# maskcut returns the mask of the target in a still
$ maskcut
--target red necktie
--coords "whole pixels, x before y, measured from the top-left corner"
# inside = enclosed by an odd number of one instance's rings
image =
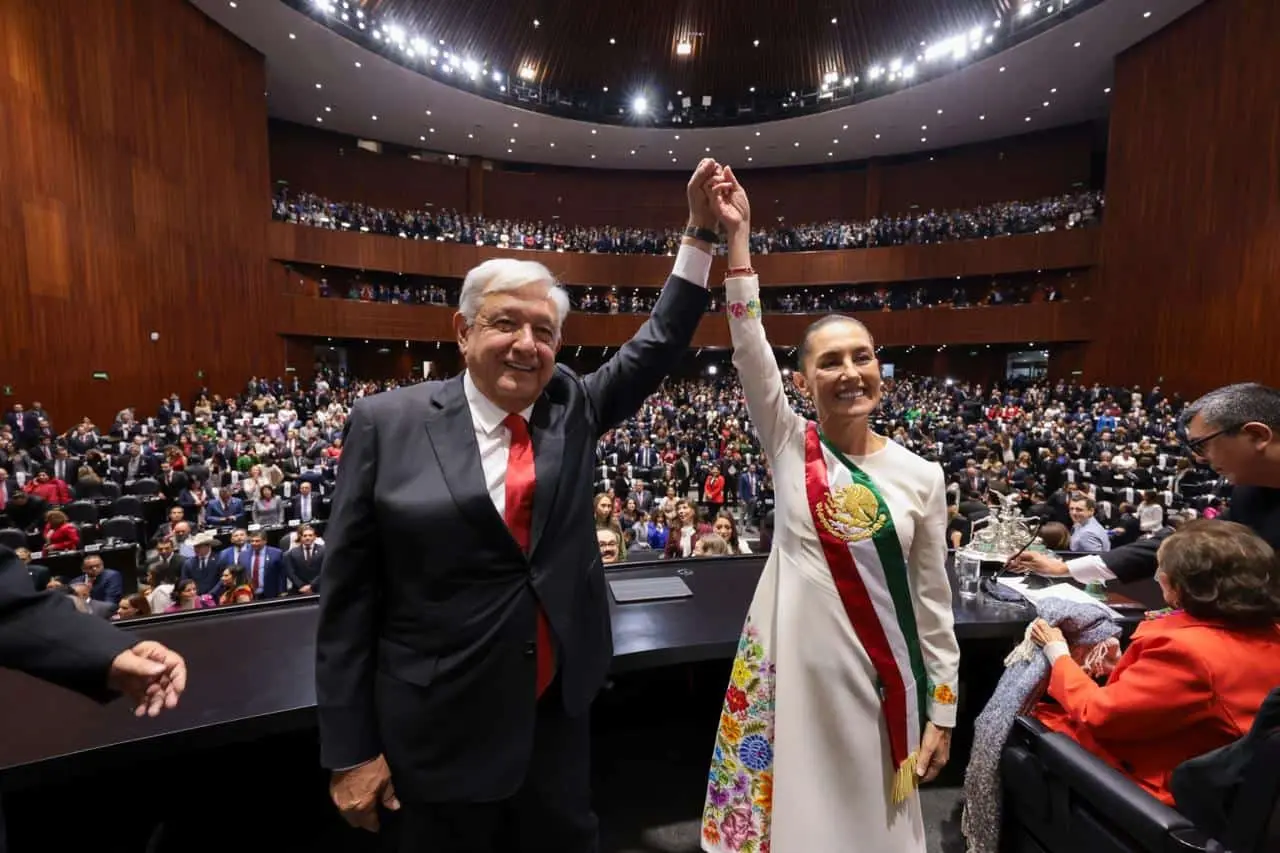
[[[519,414],[510,414],[504,420],[504,424],[511,432],[511,441],[505,480],[505,520],[513,536],[524,552],[529,553],[533,499],[536,479],[533,450],[526,422]],[[549,624],[544,610],[539,602],[537,624],[537,660],[536,691],[540,698],[555,676],[554,648]]]
[[[260,583],[260,571],[261,551],[255,551],[252,566],[252,582],[255,593]]]

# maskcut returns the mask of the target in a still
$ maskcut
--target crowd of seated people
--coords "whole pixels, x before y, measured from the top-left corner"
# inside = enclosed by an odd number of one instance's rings
[[[493,220],[449,210],[390,210],[353,202],[329,200],[313,194],[280,188],[273,197],[272,214],[276,220],[332,229],[505,248],[614,254],[673,255],[682,235],[678,229],[648,229],[620,226],[580,226],[553,221],[549,223]],[[752,253],[850,249],[926,244],[1034,233],[1089,226],[1098,223],[1104,205],[1101,192],[1082,191],[1028,202],[1012,201],[965,210],[916,212],[876,218],[865,222],[832,222],[775,226],[752,234]]]
[[[963,308],[1027,304],[1034,301],[1056,302],[1067,299],[1076,282],[1070,274],[1016,278],[1006,277],[977,281],[906,282],[885,284],[836,285],[828,287],[769,288],[762,296],[764,310],[779,313],[815,313],[902,310],[939,307]],[[456,303],[456,290],[439,283],[396,280],[384,282],[362,276],[341,283],[336,276],[319,276],[316,290],[321,297],[393,304],[449,306]],[[609,314],[650,313],[657,301],[658,289],[570,286],[568,290],[573,308],[586,313]],[[707,313],[719,312],[721,305],[713,297]]]
[[[310,385],[253,379],[241,394],[224,398],[201,391],[188,405],[175,394],[163,400],[152,418],[124,408],[104,432],[86,420],[57,435],[39,404],[13,407],[0,430],[0,541],[10,534],[47,560],[63,551],[87,557],[61,584],[114,606],[140,586],[153,613],[243,601],[247,586],[255,599],[315,591],[321,575],[322,527],[342,450],[341,430],[354,400],[396,384],[360,382],[340,373],[321,372]],[[1215,477],[1184,456],[1174,429],[1181,402],[1159,391],[1011,381],[992,388],[927,378],[886,380],[876,429],[944,467],[951,486],[951,545],[962,546],[996,494],[1015,495],[1025,511],[1064,528],[1071,550],[1095,551],[1132,541],[1198,514],[1213,517],[1228,499]],[[598,525],[616,532],[619,559],[680,558],[712,553],[747,553],[772,500],[772,484],[739,387],[729,370],[715,378],[668,381],[634,416],[599,439],[595,479]],[[98,572],[86,549],[111,538],[135,542],[146,551],[136,576],[117,584],[110,571]],[[795,408],[806,412],[808,402],[789,388]],[[193,579],[195,595],[172,585]],[[150,522],[143,501],[159,512]]]

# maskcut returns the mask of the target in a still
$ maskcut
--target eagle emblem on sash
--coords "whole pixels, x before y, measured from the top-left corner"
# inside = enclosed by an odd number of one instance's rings
[[[880,512],[879,502],[873,491],[866,486],[855,482],[830,491],[825,499],[817,508],[817,516],[824,529],[833,536],[847,543],[859,542],[872,537],[884,527],[888,520],[885,513]]]

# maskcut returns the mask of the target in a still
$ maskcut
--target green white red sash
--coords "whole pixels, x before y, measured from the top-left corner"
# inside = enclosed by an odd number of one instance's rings
[[[805,476],[807,497],[816,530],[834,582],[857,638],[868,654],[877,674],[889,737],[894,779],[892,801],[903,802],[917,785],[916,762],[929,692],[903,551],[889,508],[872,480],[822,436],[815,422],[807,423]],[[827,464],[824,446],[841,464],[832,467]]]

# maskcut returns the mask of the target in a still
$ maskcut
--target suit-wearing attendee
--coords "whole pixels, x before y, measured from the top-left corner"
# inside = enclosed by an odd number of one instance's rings
[[[266,526],[280,525],[284,523],[284,505],[281,499],[275,495],[271,486],[265,485],[260,487],[257,499],[252,503],[251,514],[254,523]]]
[[[245,512],[244,503],[239,497],[234,496],[229,487],[223,487],[219,489],[218,496],[205,507],[205,520],[208,526],[214,527],[218,526],[235,525],[242,523]]]
[[[1275,548],[1280,548],[1280,390],[1254,383],[1242,383],[1215,389],[1187,406],[1182,415],[1186,433],[1184,450],[1234,484],[1229,519],[1247,526]],[[1048,575],[1070,575],[1080,582],[1117,579],[1128,582],[1150,577],[1156,570],[1158,545],[1170,534],[1168,530],[1106,553],[1063,562],[1048,556],[1024,552],[1015,563],[1014,569]]]
[[[1173,612],[1141,624],[1104,686],[1099,686],[1073,659],[1061,632],[1038,620],[1031,633],[1052,663],[1048,693],[1060,706],[1041,705],[1035,714],[1051,728],[1065,733],[1171,806],[1170,780],[1174,769],[1184,761],[1230,743],[1246,733],[1268,692],[1280,683],[1280,577],[1273,548],[1241,524],[1200,520],[1183,526],[1160,545],[1157,579]]]
[[[230,534],[230,544],[218,554],[220,564],[224,566],[233,563],[242,563],[242,554],[249,549],[247,529],[237,528]]]
[[[181,579],[191,579],[196,582],[198,595],[211,595],[215,597],[221,592],[220,583],[222,567],[212,553],[213,547],[219,542],[210,530],[190,537],[189,543],[194,555],[187,559],[181,573]]]
[[[608,607],[588,492],[577,485],[590,481],[599,436],[639,408],[687,346],[707,303],[708,247],[688,237],[650,320],[598,372],[582,378],[554,360],[569,299],[545,268],[534,262],[495,258],[468,273],[454,324],[467,369],[462,377],[395,390],[361,399],[351,413],[329,525],[317,644],[317,691],[323,765],[335,769],[331,795],[348,820],[373,828],[377,803],[398,805],[399,850],[587,853],[598,849],[597,825],[590,808],[587,709],[603,682],[612,655]],[[713,226],[701,187],[715,164],[705,160],[691,182],[692,226]]]
[[[37,591],[42,591],[49,587],[53,577],[47,566],[31,562],[31,552],[26,547],[19,547],[15,552],[18,558],[26,567],[31,578],[33,587]]]
[[[249,547],[241,553],[239,564],[244,568],[249,584],[258,598],[272,598],[283,594],[286,589],[286,578],[281,551],[275,547],[266,545],[266,536],[258,530],[249,536]]]
[[[295,519],[305,524],[309,524],[320,518],[321,503],[315,494],[310,483],[302,482],[298,488],[298,494],[291,500],[288,515],[289,519]]]
[[[1083,553],[1094,553],[1105,552],[1110,549],[1110,541],[1106,530],[1095,517],[1095,502],[1092,498],[1082,494],[1077,493],[1070,496],[1069,509],[1073,523],[1070,545],[1072,551]]]
[[[106,602],[117,606],[124,593],[122,576],[119,571],[105,568],[102,557],[93,553],[84,558],[82,565],[83,574],[72,581],[70,585],[85,584],[90,588],[89,596],[92,600]]]
[[[65,448],[58,448],[55,452],[54,458],[48,465],[52,478],[67,483],[78,479],[79,461],[69,456]]]
[[[316,545],[315,530],[305,525],[298,530],[299,545],[284,553],[284,569],[287,577],[294,590],[302,594],[310,594],[317,591],[319,585],[324,555],[324,548]]]

